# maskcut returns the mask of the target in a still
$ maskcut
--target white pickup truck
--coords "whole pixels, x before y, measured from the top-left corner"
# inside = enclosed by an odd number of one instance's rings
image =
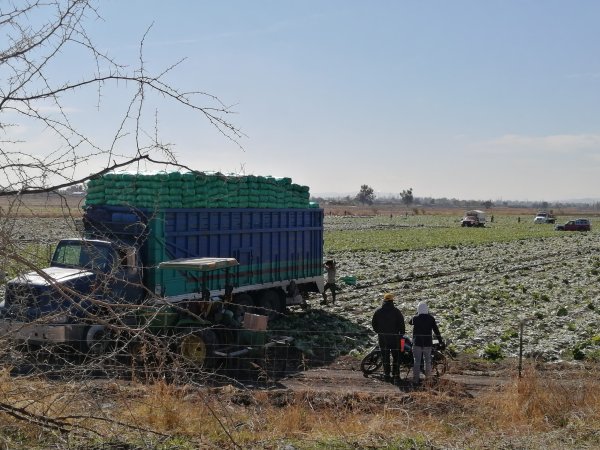
[[[536,215],[534,219],[534,223],[539,224],[554,224],[556,221],[556,219],[552,214],[545,211],[541,211],[536,214]]]

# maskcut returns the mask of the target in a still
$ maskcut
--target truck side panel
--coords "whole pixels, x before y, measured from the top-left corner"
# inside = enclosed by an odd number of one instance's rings
[[[211,290],[222,289],[225,283],[225,272],[221,271],[205,275],[192,272],[173,270],[156,270],[158,263],[172,259],[196,257],[235,257],[241,265],[230,270],[230,284],[236,287],[295,279],[321,276],[323,255],[323,209],[216,209],[208,208],[203,209],[168,209],[156,212],[145,211],[147,224],[141,252],[145,268],[144,281],[147,288],[156,293],[166,296],[175,296],[199,291],[200,287],[206,287]],[[125,207],[105,206],[94,206],[110,210],[112,219],[131,219],[132,214],[123,214]],[[203,286],[205,280],[209,286]]]

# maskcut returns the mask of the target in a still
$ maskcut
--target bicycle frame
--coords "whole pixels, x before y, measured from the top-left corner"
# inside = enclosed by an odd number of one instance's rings
[[[375,345],[361,361],[360,366],[362,372],[365,377],[378,371],[383,366],[382,354],[378,345]],[[443,347],[440,343],[434,343],[432,350],[432,374],[437,377],[441,376],[447,371],[448,359],[444,352]],[[414,362],[414,358],[412,352],[412,343],[408,339],[408,344],[404,352],[401,352],[400,361],[400,366],[407,368],[407,377],[412,369]],[[424,358],[421,361],[421,372],[424,373]]]

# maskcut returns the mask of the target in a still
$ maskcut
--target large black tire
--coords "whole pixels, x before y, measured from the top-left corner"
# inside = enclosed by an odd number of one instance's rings
[[[206,369],[215,367],[215,358],[214,351],[217,344],[217,338],[214,332],[209,329],[201,329],[191,328],[181,332],[177,347],[178,353],[185,362],[199,368]]]
[[[381,355],[381,351],[377,348],[368,353],[361,361],[360,366],[362,372],[365,377],[375,372],[380,369],[383,363]]]
[[[91,325],[84,330],[83,337],[81,343],[81,350],[83,354],[94,355],[101,355],[106,353],[110,346],[113,337],[111,335],[110,331],[101,325]]]
[[[282,310],[281,301],[280,297],[277,291],[272,289],[268,289],[260,293],[258,298],[257,305],[256,309],[258,314],[269,316],[269,321],[279,316]]]

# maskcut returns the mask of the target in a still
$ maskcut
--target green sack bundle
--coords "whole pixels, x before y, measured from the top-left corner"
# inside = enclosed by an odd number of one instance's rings
[[[130,205],[139,207],[180,208],[306,208],[310,206],[309,199],[309,187],[292,183],[292,178],[249,175],[225,175],[219,172],[160,172],[151,174],[110,173],[89,181],[86,204]]]

